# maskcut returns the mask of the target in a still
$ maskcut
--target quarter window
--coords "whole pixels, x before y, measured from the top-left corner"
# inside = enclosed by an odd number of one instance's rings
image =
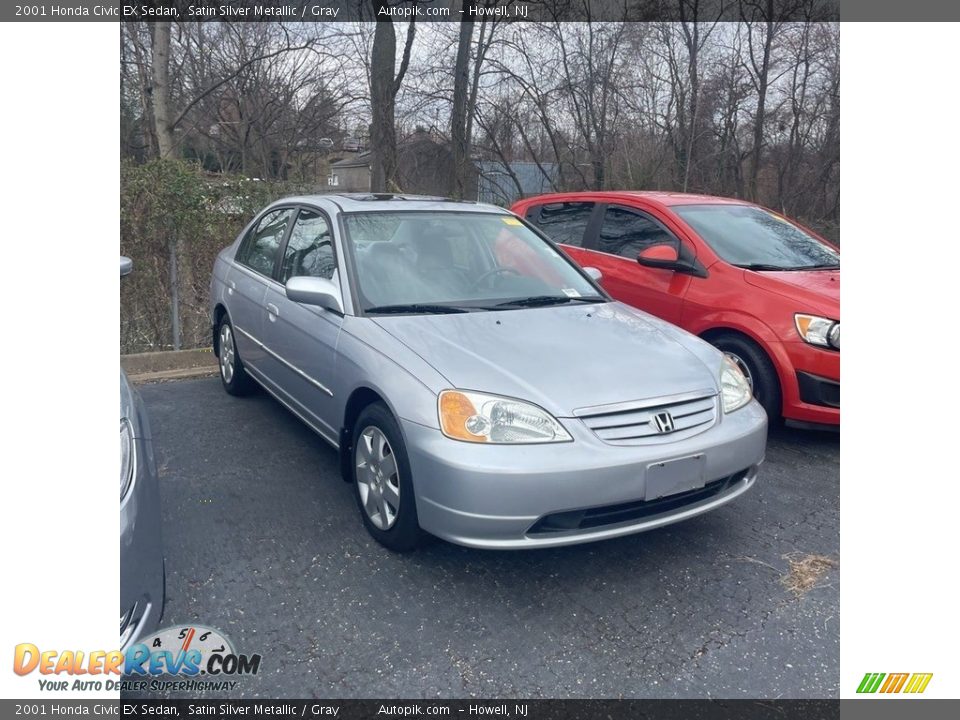
[[[292,230],[285,249],[280,280],[284,283],[293,276],[308,276],[332,279],[336,266],[331,234],[325,218],[317,211],[301,210]]]
[[[263,216],[244,241],[236,257],[238,262],[268,277],[272,276],[277,254],[288,224],[293,214],[293,209],[280,209],[268,213]]]
[[[543,232],[555,242],[576,247],[582,247],[584,234],[594,206],[593,202],[566,202],[546,204],[540,207],[539,217],[534,216],[534,221]]]
[[[597,250],[635,260],[640,252],[651,246],[660,245],[670,245],[679,248],[677,239],[659,224],[644,214],[621,207],[611,206],[606,209],[600,230]]]

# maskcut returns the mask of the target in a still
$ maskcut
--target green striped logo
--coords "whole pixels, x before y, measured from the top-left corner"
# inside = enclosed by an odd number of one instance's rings
[[[898,693],[915,694],[923,693],[932,678],[933,673],[871,673],[867,672],[855,692],[865,694],[879,693],[884,694]]]

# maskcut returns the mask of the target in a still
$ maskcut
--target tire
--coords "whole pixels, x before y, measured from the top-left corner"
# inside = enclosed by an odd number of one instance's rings
[[[753,341],[743,336],[732,334],[725,334],[712,338],[712,344],[732,357],[750,381],[754,396],[763,407],[771,424],[779,421],[782,415],[782,396],[778,375],[772,362],[763,349]]]
[[[353,428],[350,466],[355,496],[362,520],[367,530],[378,543],[395,552],[409,552],[421,544],[423,533],[419,526],[409,461],[397,421],[383,403],[377,401],[362,410]]]
[[[227,315],[224,315],[218,328],[219,368],[219,375],[224,388],[229,395],[240,396],[248,395],[255,390],[255,383],[245,370],[236,347],[234,331]]]

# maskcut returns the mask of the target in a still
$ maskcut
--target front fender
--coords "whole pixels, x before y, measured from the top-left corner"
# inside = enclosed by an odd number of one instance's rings
[[[782,387],[786,386],[791,380],[792,364],[781,339],[772,328],[752,315],[734,310],[723,310],[702,315],[692,323],[684,323],[689,331],[701,337],[713,332],[724,331],[736,331],[748,337],[758,344],[772,360]]]
[[[340,466],[342,478],[349,483],[353,479],[349,462],[352,427],[347,414],[357,409],[350,407],[350,400],[358,391],[373,392],[381,398],[398,422],[404,442],[408,442],[404,428],[408,426],[404,421],[431,428],[439,428],[436,400],[439,388],[448,385],[447,381],[430,366],[400,343],[389,354],[371,344],[372,337],[360,338],[348,332],[342,332],[338,345],[338,405],[336,412],[340,427],[339,435]],[[344,326],[356,323],[355,318],[348,322]]]
[[[348,400],[358,388],[368,388],[381,396],[395,417],[429,427],[439,428],[436,406],[438,390],[449,386],[449,382],[431,366],[401,343],[368,321],[347,316],[338,345],[338,385],[341,390],[338,394],[340,398],[339,417],[345,418]]]

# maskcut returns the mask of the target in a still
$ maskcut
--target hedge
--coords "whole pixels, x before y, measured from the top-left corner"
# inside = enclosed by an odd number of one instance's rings
[[[207,174],[194,164],[172,160],[155,160],[145,164],[121,163],[121,254],[133,259],[134,271],[121,281],[121,353],[128,353],[210,346],[211,341],[208,301],[209,282],[214,260],[218,252],[232,241],[252,217],[269,202],[285,196],[308,192],[314,188],[288,182],[268,182],[236,176]],[[173,337],[173,285],[171,281],[171,257],[175,257],[180,331],[179,342]]]

